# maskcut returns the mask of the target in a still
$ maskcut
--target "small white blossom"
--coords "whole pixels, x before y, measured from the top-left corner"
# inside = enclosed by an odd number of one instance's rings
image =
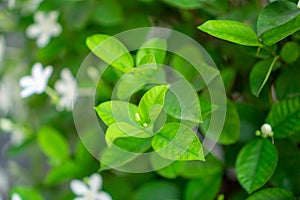
[[[21,78],[19,82],[20,86],[24,89],[21,92],[21,96],[22,98],[26,98],[32,95],[33,94],[40,94],[44,92],[47,86],[48,82],[49,79],[53,71],[53,67],[52,66],[48,66],[43,69],[43,67],[41,63],[36,63],[32,68],[31,76],[26,76]]]
[[[47,14],[46,12],[37,11],[34,16],[35,24],[30,25],[27,29],[26,33],[29,38],[37,38],[37,46],[41,48],[46,46],[49,42],[51,38],[51,37],[55,37],[59,35],[61,33],[62,29],[61,25],[57,22],[58,17],[59,13],[57,11],[53,11]]]
[[[14,9],[16,5],[16,0],[8,0],[8,8],[10,9]]]
[[[61,79],[56,82],[54,87],[60,96],[60,98],[58,104],[58,110],[61,110],[65,108],[68,110],[72,110],[74,104],[77,98],[77,86],[76,81],[70,70],[68,68],[64,68],[61,72]]]
[[[261,127],[261,132],[264,134],[268,135],[272,132],[272,128],[270,124],[263,124]]]
[[[299,9],[300,7],[300,0],[299,0],[297,6]]]
[[[70,187],[74,194],[75,194],[79,197],[77,197],[73,200],[112,200],[112,197],[107,193],[102,191],[98,191],[101,189],[102,185],[102,177],[98,174],[93,174],[89,179],[87,186],[84,182],[77,180],[75,180],[71,181]]]
[[[22,200],[21,196],[19,194],[15,193],[12,195],[12,199],[10,200]]]

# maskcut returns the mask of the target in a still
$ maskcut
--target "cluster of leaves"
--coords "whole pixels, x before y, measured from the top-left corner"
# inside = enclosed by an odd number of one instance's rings
[[[33,13],[23,12],[23,6],[29,0],[17,2],[13,10],[0,8],[1,34],[7,37],[8,46],[13,46],[10,51],[15,50],[16,42],[14,38],[22,38],[21,51],[6,54],[1,73],[0,79],[11,73],[18,73],[16,79],[20,77],[19,67],[38,61],[61,68],[67,66],[74,72],[89,52],[88,48],[98,57],[110,64],[98,86],[96,111],[107,128],[105,138],[108,146],[101,155],[101,163],[93,157],[79,140],[74,127],[71,113],[57,111],[46,105],[49,103],[43,95],[34,97],[25,101],[29,111],[24,115],[19,108],[7,115],[19,126],[24,127],[28,133],[26,140],[19,146],[10,148],[9,158],[13,160],[28,157],[25,163],[28,168],[12,176],[14,187],[10,192],[19,194],[25,199],[72,199],[74,196],[69,189],[69,183],[72,179],[85,177],[101,169],[104,176],[104,188],[115,200],[128,199],[142,200],[153,199],[184,199],[188,200],[201,199],[253,199],[294,199],[300,195],[300,156],[299,147],[300,119],[299,48],[300,10],[294,1],[275,1],[171,0],[131,0],[127,1],[113,0],[62,1],[58,0],[51,1],[45,0],[40,4],[38,10],[49,12],[57,9],[60,13],[58,21],[64,30],[61,35],[52,39],[48,46],[42,49],[36,48],[35,42],[24,37],[26,28],[32,23]],[[168,41],[158,38],[153,38],[147,41],[135,52],[128,52],[127,47],[116,38],[109,36],[131,28],[142,27],[153,25],[165,25],[191,36],[202,44],[216,63],[221,73],[212,70],[212,77],[222,76],[227,94],[227,110],[223,130],[212,153],[206,154],[199,138],[203,138],[209,126],[212,113],[222,109],[216,105],[211,104],[207,87],[201,79],[201,75],[186,60],[167,52]],[[193,94],[198,102],[190,102],[194,109],[185,105],[178,105],[172,92],[172,85],[166,84],[166,73],[159,64],[169,65],[181,74],[195,89]],[[123,173],[108,169],[129,164],[143,154],[156,150],[157,156],[152,156],[148,163],[156,172],[137,174]],[[264,123],[271,124],[274,134],[274,144],[267,138],[257,138],[254,133]],[[130,101],[125,101],[129,96],[127,91],[132,89],[136,91]],[[125,155],[118,153],[119,148],[135,154]],[[171,161],[167,167],[160,168],[161,164],[167,161]],[[115,89],[118,99],[111,99]],[[211,35],[230,42],[221,41],[207,35]],[[20,181],[19,177],[25,177],[26,181]],[[21,159],[21,169],[25,165]],[[183,111],[185,119],[180,118]],[[208,69],[202,62],[201,67]]]

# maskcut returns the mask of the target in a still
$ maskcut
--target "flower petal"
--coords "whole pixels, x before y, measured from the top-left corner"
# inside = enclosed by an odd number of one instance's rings
[[[97,195],[97,200],[112,200],[112,197],[106,192],[99,192]]]
[[[35,63],[32,68],[32,72],[31,72],[33,77],[37,78],[41,78],[39,77],[42,76],[43,68],[42,64],[39,62],[37,63]]]
[[[45,47],[49,42],[51,38],[49,35],[49,33],[44,32],[42,33],[41,33],[39,37],[38,36],[36,43],[37,41],[37,46],[41,48]]]
[[[89,191],[87,186],[81,181],[77,180],[72,180],[70,184],[70,187],[74,194],[79,195],[84,195]]]
[[[34,85],[34,82],[31,76],[24,76],[26,77],[22,77],[19,82],[19,85],[24,88],[29,87]]]
[[[19,194],[15,193],[12,195],[12,200],[22,200]]]
[[[102,178],[100,174],[96,173],[92,175],[91,176],[88,183],[90,187],[93,191],[99,191],[97,190],[101,189],[102,185]]]
[[[48,14],[49,19],[53,20],[51,21],[56,21],[59,15],[59,12],[57,11],[53,11]]]
[[[78,197],[74,198],[74,200],[86,200],[86,198],[84,197]]]
[[[45,21],[45,19],[46,17],[44,12],[40,11],[39,11],[35,13],[34,18],[35,22],[41,22]]]
[[[60,24],[56,23],[54,24],[53,25],[53,26],[51,30],[51,32],[53,36],[57,36],[62,32],[62,28]]]
[[[40,26],[39,26],[35,24],[31,25],[26,29],[26,35],[30,38],[34,38],[39,37],[37,36],[41,34],[41,30]]]
[[[34,94],[35,92],[36,94],[36,91],[34,87],[28,87],[22,90],[20,96],[21,94],[21,98],[26,98]]]

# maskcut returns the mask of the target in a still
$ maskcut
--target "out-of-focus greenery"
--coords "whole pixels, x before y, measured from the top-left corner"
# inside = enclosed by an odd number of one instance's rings
[[[300,42],[300,9],[297,5],[298,1],[234,0],[229,1],[217,0],[85,0],[46,0],[39,2],[35,0],[7,0],[0,3],[0,138],[0,200],[10,198],[13,193],[19,194],[23,200],[50,199],[64,200],[76,198],[70,188],[70,182],[75,179],[83,180],[100,169],[103,179],[103,190],[107,192],[116,200],[128,199],[139,200],[155,199],[162,200],[171,200],[224,199],[294,199],[300,197],[300,97],[299,48]],[[176,161],[169,166],[157,171],[139,174],[121,172],[107,168],[89,153],[78,137],[71,111],[57,109],[57,94],[45,93],[21,99],[19,82],[20,78],[29,74],[34,63],[41,62],[44,66],[51,65],[54,69],[48,85],[53,88],[63,69],[68,68],[75,75],[86,56],[105,38],[130,29],[151,26],[165,27],[184,33],[197,41],[207,50],[219,69],[226,89],[227,105],[226,118],[221,136],[214,151],[205,156],[205,162],[202,156],[192,157],[202,147],[189,126],[185,127],[184,136],[194,141],[188,148],[189,152],[179,159],[165,152],[159,154],[164,158]],[[202,138],[209,124],[211,113],[220,108],[209,103],[207,88],[200,83],[199,77],[186,61],[163,50],[168,44],[159,39],[152,42],[152,46],[158,47],[160,51],[140,50],[126,54],[120,60],[112,62],[109,58],[111,51],[92,51],[95,55],[111,65],[106,71],[101,81],[96,83],[100,91],[97,95],[95,110],[104,123],[102,127],[107,127],[107,140],[125,148],[142,152],[162,147],[167,144],[160,142],[166,139],[167,143],[174,139],[172,129],[178,129],[177,113],[165,104],[168,86],[145,87],[132,98],[132,117],[125,113],[126,123],[123,130],[132,131],[154,126],[151,120],[158,120],[162,107],[166,110],[168,123],[153,139],[137,140],[120,136],[119,127],[114,127],[104,102],[111,100],[112,92],[121,75],[137,65],[159,63],[169,64],[180,73],[195,87],[200,100],[201,113],[196,121],[202,122],[198,131]],[[59,14],[57,21],[61,26],[62,30],[60,34],[52,37],[45,47],[38,47],[35,39],[29,38],[26,32],[29,26],[35,23],[35,14],[39,11],[49,13],[57,10]],[[265,122],[272,126],[272,131],[267,133],[260,129]],[[139,124],[133,123],[137,111],[145,121]],[[156,113],[149,110],[152,105],[161,105]],[[173,152],[179,152],[185,143],[178,143],[178,149],[169,149]],[[121,42],[115,42],[119,52],[124,50]],[[154,167],[160,160],[150,161]],[[149,134],[147,131],[138,134]]]

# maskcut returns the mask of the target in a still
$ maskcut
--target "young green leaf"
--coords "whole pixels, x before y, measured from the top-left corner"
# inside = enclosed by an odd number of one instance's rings
[[[258,40],[258,38],[254,31],[248,26],[240,22],[228,20],[211,20],[207,21],[203,24],[197,27],[201,30],[215,37],[229,41],[235,43],[247,46],[261,46],[261,45]]]
[[[154,56],[156,63],[162,64],[164,61],[166,55],[166,51],[167,45],[166,40],[161,39],[157,38],[153,38],[153,39],[146,41],[138,51],[136,57],[136,62],[139,67],[142,63],[142,59],[147,55],[150,54],[154,55]]]
[[[142,123],[146,123],[148,127],[149,124],[154,122],[160,113],[164,104],[165,95],[169,87],[165,85],[162,85],[154,87],[144,94],[139,104],[138,109],[138,114],[140,115],[141,121]]]
[[[88,47],[94,54],[107,63],[115,67],[121,71],[124,72],[128,71],[130,68],[134,67],[134,63],[131,55],[125,46],[117,39],[111,36],[106,35],[102,34],[97,34],[87,38],[86,43]]]
[[[238,180],[244,189],[249,193],[251,193],[263,186],[271,177],[276,167],[278,158],[277,157],[277,151],[275,147],[269,140],[265,139],[259,139],[261,140],[256,140],[249,143],[243,147],[239,153],[237,158],[236,163],[237,176]]]
[[[151,137],[152,135],[152,134],[146,131],[145,128],[132,125],[125,122],[117,122],[111,125],[110,125],[106,131],[106,141],[108,146],[112,146],[111,145],[116,139],[120,138],[129,137],[144,138]]]
[[[159,131],[154,137],[152,141],[152,146],[156,153],[163,157],[167,159],[174,160],[182,161],[189,160],[205,160],[201,143],[195,134],[192,129],[182,124],[173,122],[165,125],[162,130]]]
[[[295,3],[287,1],[274,1],[263,8],[263,9],[260,13],[257,23],[257,32],[259,36],[263,34],[265,32],[269,30],[277,27],[284,24],[298,16],[300,13],[300,9],[298,8],[297,7]]]
[[[278,58],[278,57],[273,58],[275,59],[269,59],[260,61],[255,64],[251,71],[250,76],[250,86],[252,94],[258,97],[260,93],[267,81],[270,75],[272,70],[275,65]]]
[[[300,96],[296,96],[298,97],[288,98],[273,105],[267,117],[266,122],[270,124],[274,133],[274,137],[277,138],[283,138],[300,131]]]
[[[97,23],[102,26],[111,26],[120,24],[123,20],[123,11],[118,1],[114,0],[103,0],[100,2],[94,2],[95,5],[93,10],[92,11],[92,19]]]
[[[69,155],[69,149],[68,144],[66,140],[62,135],[62,134],[55,129],[49,126],[43,126],[45,127],[40,128],[37,135],[37,140],[39,145],[41,149],[49,158],[50,159],[55,162],[58,161],[58,162],[62,160],[67,158]]]
[[[107,126],[109,126],[114,123],[117,122],[126,122],[130,124],[137,125],[137,123],[134,119],[138,109],[136,105],[124,101],[120,101],[114,100],[112,101],[108,101],[100,104],[95,108],[98,115],[103,121]]]
[[[292,193],[284,189],[280,188],[266,188],[268,189],[264,189],[257,192],[248,197],[246,200],[282,200],[292,200],[296,199],[294,198]]]

